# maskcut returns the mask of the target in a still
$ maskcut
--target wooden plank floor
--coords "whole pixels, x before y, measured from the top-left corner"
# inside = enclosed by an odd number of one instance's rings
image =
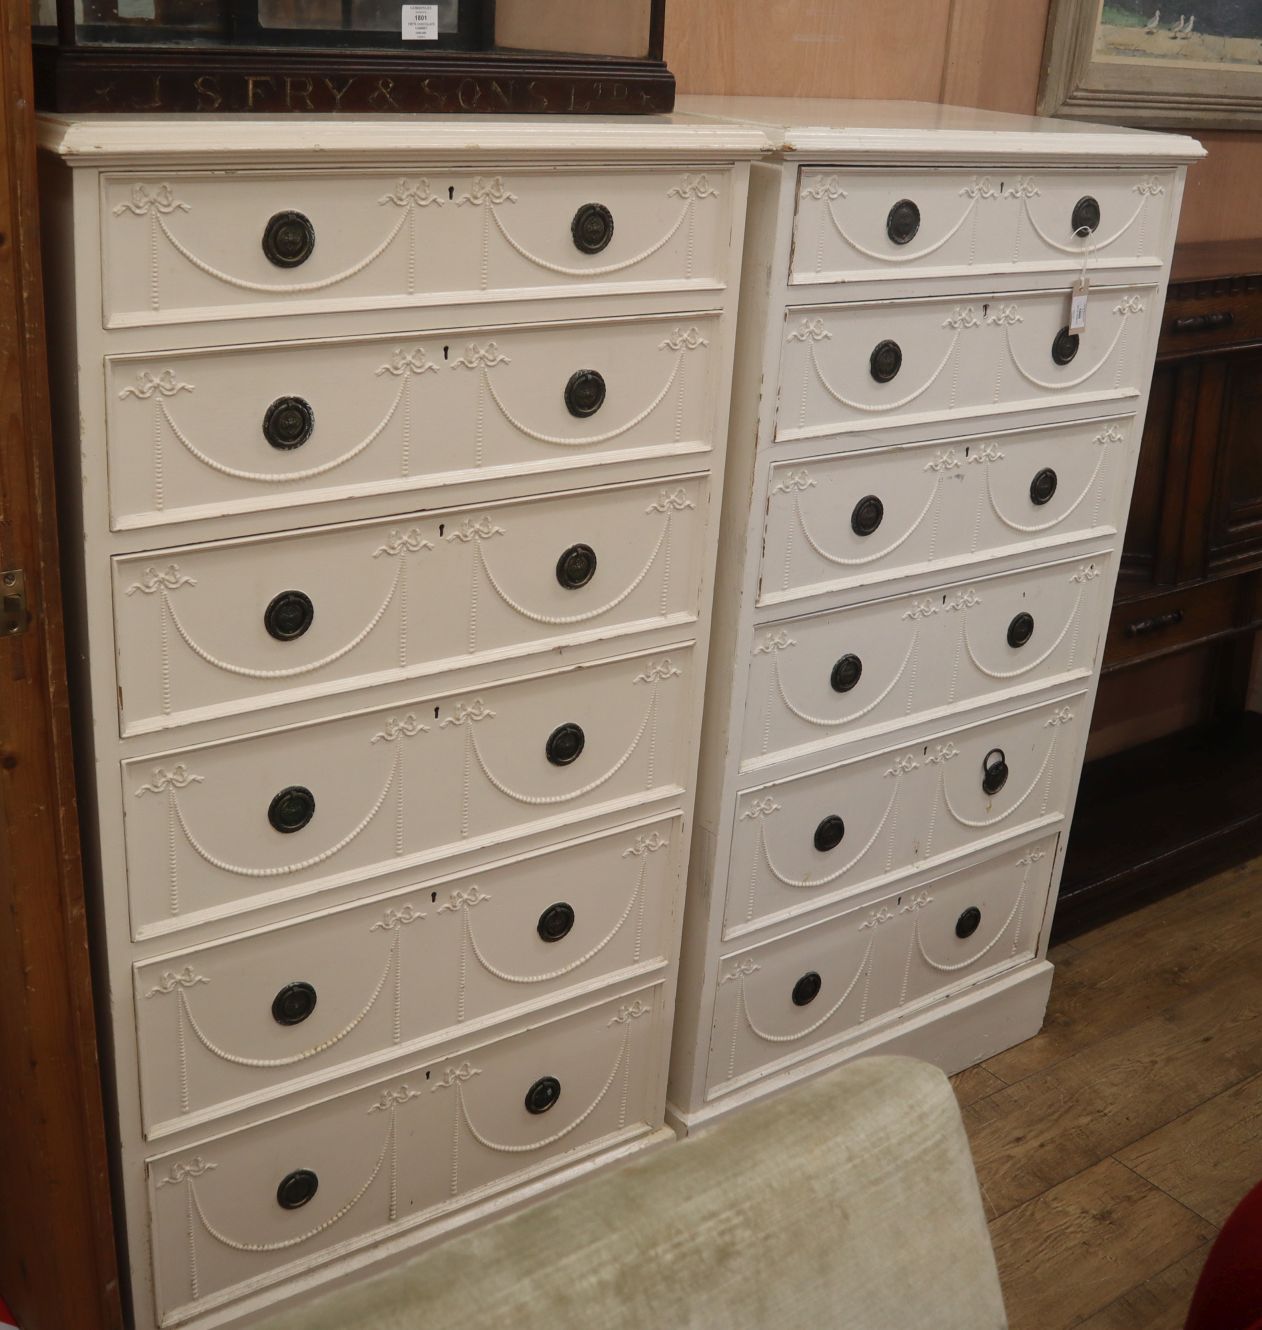
[[[1209,1245],[1235,1204],[1262,1175],[1262,858],[1054,947],[1055,976],[1046,1024],[1041,1035],[955,1077],[994,1240],[1012,1330],[1179,1330]]]

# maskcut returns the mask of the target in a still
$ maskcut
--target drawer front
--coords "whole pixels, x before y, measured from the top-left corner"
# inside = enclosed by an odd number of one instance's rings
[[[958,299],[919,299],[809,307],[786,316],[776,437],[785,440],[951,419],[966,411],[990,415],[1021,409],[1116,401],[1137,396],[1148,375],[1148,323],[1160,314],[1151,286],[1117,286],[1092,289],[1085,330],[1079,335],[1068,334],[1069,288]]]
[[[693,731],[691,653],[686,645],[661,654],[605,661],[460,694],[419,697],[388,710],[365,712],[123,763],[122,788],[132,921],[138,936],[179,927],[467,851],[502,845],[517,836],[570,824],[587,812],[633,806],[683,790]]]
[[[875,731],[914,723],[1091,674],[1107,609],[1109,554],[1083,559],[769,624],[754,635],[742,754],[746,769],[806,752],[838,747]]]
[[[702,478],[677,481],[617,487],[499,505],[429,513],[268,538],[175,548],[114,560],[114,584],[123,731],[130,733],[457,666],[668,622],[688,623],[697,615],[708,493]]]
[[[762,606],[937,568],[944,569],[1021,550],[1033,555],[1069,541],[1115,534],[1134,418],[1118,417],[1009,433],[811,458],[775,466],[770,473],[759,598]]]
[[[725,170],[633,169],[513,170],[500,173],[405,169],[391,172],[317,171],[106,175],[102,182],[104,315],[107,326],[164,323],[294,311],[382,307],[641,290],[712,288],[725,284],[732,201],[730,173]]]
[[[659,1051],[666,1036],[660,991],[648,990],[483,1046],[465,1048],[442,1060],[409,1064],[386,1081],[148,1161],[156,1309],[160,1321],[208,1311],[244,1291],[273,1283],[312,1265],[400,1233],[468,1202],[561,1167],[596,1148],[650,1129],[660,1123]]]
[[[691,319],[604,320],[555,326],[448,331],[415,338],[325,340],[136,356],[106,358],[111,519],[115,529],[261,510],[363,494],[405,492],[474,479],[561,472],[600,461],[697,453],[711,448],[721,331],[716,315]]]
[[[1242,605],[1241,584],[1237,578],[1198,585],[1170,593],[1114,604],[1110,618],[1105,649],[1105,668],[1114,668],[1189,647],[1248,626],[1251,621],[1250,606]]]
[[[901,171],[804,168],[800,174],[791,282],[810,283],[916,276],[995,273],[1081,267],[1085,256],[1089,267],[1145,261],[1156,265],[1166,250],[1175,172],[1002,170],[981,174],[971,170],[929,170]]]
[[[556,1000],[560,995],[628,971],[665,964],[684,843],[676,819],[667,819],[507,862],[428,888],[415,887],[347,909],[148,962],[135,968],[143,1110],[146,1128],[166,1130],[278,1093],[357,1061],[384,1059]]]
[[[711,1093],[817,1053],[872,1022],[888,1021],[928,1000],[940,1000],[980,979],[1033,958],[1054,862],[1055,836],[1024,847],[1010,849],[981,865],[820,922],[770,942],[730,955],[719,963],[707,1081]]]
[[[1078,744],[1088,719],[1079,695],[814,772],[765,784],[738,795],[725,916],[725,937],[770,919],[810,911],[832,901],[952,859],[1064,815]]]

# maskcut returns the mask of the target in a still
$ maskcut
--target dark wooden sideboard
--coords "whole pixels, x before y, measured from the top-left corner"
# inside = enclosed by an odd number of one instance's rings
[[[1248,707],[1255,635],[1262,626],[1262,242],[1189,246],[1176,251],[1092,732],[1112,752],[1088,762],[1083,773],[1056,919],[1054,936],[1067,937],[1100,917],[1129,908],[1140,899],[1186,885],[1262,851],[1262,717]],[[1166,715],[1180,718],[1174,732],[1148,737]]]

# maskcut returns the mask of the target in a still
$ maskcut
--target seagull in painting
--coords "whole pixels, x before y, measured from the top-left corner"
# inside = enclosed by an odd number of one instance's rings
[[[1195,21],[1195,16],[1193,13],[1190,17],[1185,27],[1179,35],[1182,40],[1191,35]]]
[[[1144,30],[1145,34],[1152,34],[1158,29],[1160,21],[1161,12],[1158,8],[1147,24]]]
[[[1171,30],[1170,35],[1172,39],[1182,32],[1186,20],[1184,15],[1180,15],[1178,22]]]

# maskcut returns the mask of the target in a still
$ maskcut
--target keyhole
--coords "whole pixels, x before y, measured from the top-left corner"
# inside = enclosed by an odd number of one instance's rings
[[[444,359],[445,361],[449,359],[449,345],[444,345],[443,350]]]
[[[454,186],[449,186],[449,200],[454,199]]]
[[[440,523],[439,528],[439,535],[441,539],[444,533],[445,527],[445,523]]]

